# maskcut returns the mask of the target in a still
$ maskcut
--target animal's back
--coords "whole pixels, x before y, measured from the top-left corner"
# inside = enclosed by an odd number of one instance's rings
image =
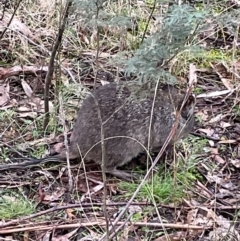
[[[105,152],[106,172],[128,180],[132,178],[131,174],[115,169],[124,164],[144,150],[148,145],[150,139],[150,147],[156,151],[161,148],[169,134],[176,119],[176,113],[181,107],[185,94],[176,88],[169,86],[159,87],[155,94],[154,84],[140,86],[136,83],[124,84],[119,84],[113,83],[100,87],[96,92],[96,97],[98,108],[92,94],[85,99],[82,106],[79,111],[70,139],[69,154],[70,159],[76,158],[80,155],[87,159],[91,159],[97,163],[102,164],[102,149],[100,144],[101,138],[101,124],[98,114],[99,109],[103,125],[103,131],[105,139]],[[177,139],[184,137],[190,132],[193,124],[193,113],[195,102],[194,98],[189,98],[182,110],[176,134]],[[56,156],[40,159],[33,159],[27,162],[0,166],[0,170],[6,170],[24,168],[28,166],[50,161],[60,161],[66,158],[65,151]]]
[[[101,140],[101,126],[98,114],[98,110],[100,110],[104,133],[106,154],[106,164],[108,168],[120,166],[130,160],[144,150],[143,146],[147,147],[149,138],[149,128],[151,125],[150,138],[150,145],[153,149],[160,148],[165,141],[175,121],[175,113],[177,108],[179,109],[184,97],[184,93],[173,87],[168,86],[159,88],[154,98],[154,89],[150,89],[146,86],[139,89],[135,84],[120,84],[112,83],[101,87],[96,92],[96,99],[98,103],[98,108],[92,95],[87,98],[80,109],[73,130],[71,139],[70,150],[75,155],[79,155],[79,151],[84,158],[88,159],[92,159],[97,163],[101,163],[102,159],[102,154],[100,142]]]

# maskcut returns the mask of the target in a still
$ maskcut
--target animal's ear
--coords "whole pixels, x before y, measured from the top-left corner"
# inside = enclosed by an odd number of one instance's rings
[[[196,99],[195,95],[193,94],[191,94],[188,98],[184,106],[190,106],[195,105]]]
[[[195,103],[196,105],[196,99],[194,94],[191,94],[188,98],[186,102],[183,107],[182,112],[181,114],[184,119],[188,119],[192,117],[194,113]]]

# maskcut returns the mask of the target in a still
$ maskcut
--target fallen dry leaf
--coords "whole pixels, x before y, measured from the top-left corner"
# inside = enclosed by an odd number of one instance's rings
[[[45,196],[43,201],[45,202],[48,201],[46,202],[51,202],[59,200],[65,192],[66,190],[63,186],[60,190],[60,188],[56,188],[55,191],[50,194],[51,193],[47,194],[45,192]]]
[[[196,96],[196,98],[207,98],[219,96],[228,94],[232,92],[232,90],[223,90],[221,91],[215,91],[207,93],[203,93]]]
[[[202,208],[196,208],[198,209],[191,210],[187,215],[187,219],[190,223],[187,224],[195,225],[199,225],[207,227],[212,227],[213,223],[213,219],[209,217],[208,213],[206,212],[202,212]]]
[[[201,195],[202,196],[206,198],[207,199],[211,199],[212,197],[212,193],[200,182],[198,180],[195,186],[196,192],[200,193]],[[195,199],[195,202],[191,200],[191,203],[193,207],[198,207],[200,205]]]
[[[197,215],[198,209],[194,209],[190,210],[187,214],[187,223],[190,224],[195,224],[194,221],[196,219]]]
[[[0,110],[6,110],[15,106],[12,104],[10,104],[5,106],[0,107]]]
[[[207,123],[212,124],[218,122],[227,116],[227,114],[223,115],[225,114],[218,114],[218,115],[209,120]]]
[[[240,168],[240,160],[238,159],[230,159],[230,161],[235,167]]]
[[[231,84],[232,80],[232,75],[229,67],[222,61],[223,62],[218,63],[214,65],[210,63],[212,67],[215,71],[221,80],[223,84],[228,90],[232,90],[234,88],[232,82]]]
[[[103,86],[109,84],[111,82],[104,80],[100,80],[100,81],[102,85]]]
[[[232,144],[237,142],[237,140],[222,140],[217,143],[221,144]]]
[[[27,83],[25,80],[21,80],[21,82],[23,89],[25,93],[28,97],[29,98],[31,98],[33,94],[33,92],[31,88]]]
[[[54,106],[52,102],[53,101],[49,101],[49,113],[53,113],[55,110]],[[41,113],[45,113],[44,104],[44,100],[41,100],[39,104],[41,108],[40,109]]]
[[[209,115],[208,115],[206,110],[200,110],[202,111],[198,111],[196,114],[197,118],[198,117],[203,121],[207,121],[209,117]]]
[[[66,211],[68,218],[69,219],[73,220],[73,219],[77,218],[76,217],[73,213],[75,210],[71,208],[67,208]]]
[[[48,67],[46,66],[36,67],[38,66],[13,66],[15,67],[6,68],[0,67],[0,79],[6,79],[8,77],[18,75],[24,72],[26,74],[34,74],[38,72],[43,71],[47,72],[48,71]]]
[[[217,225],[214,229],[214,230],[209,233],[209,236],[210,240],[214,240],[219,241],[226,240],[231,241],[240,240],[240,235],[238,231],[235,226],[236,225],[232,225],[232,222],[229,220],[220,215],[221,216],[215,216]]]
[[[51,241],[67,241],[71,240],[69,238],[73,237],[79,230],[79,228],[75,228],[75,229],[66,234],[60,236],[59,234],[57,237],[52,237]],[[79,241],[83,240],[81,241],[85,240],[86,241],[86,240],[98,240],[93,238],[91,239],[90,238],[89,236],[89,239],[88,238],[86,239],[85,237],[82,239],[78,239]]]
[[[132,214],[138,213],[141,214],[142,212],[142,208],[140,206],[136,205],[130,205],[128,209],[129,213]]]
[[[52,231],[48,231],[43,235],[42,240],[43,241],[48,241],[53,240],[52,235]]]
[[[208,140],[209,145],[210,147],[214,147],[215,146],[215,142],[212,140]]]
[[[41,182],[38,188],[38,193],[39,197],[38,195],[39,200],[37,200],[41,203],[45,198],[45,194],[44,190],[42,186],[43,186]]]
[[[230,123],[222,121],[220,121],[220,126],[223,128],[231,127],[232,125]]]
[[[226,162],[224,159],[219,156],[218,148],[210,148],[211,152],[212,158],[217,161],[217,162],[221,164],[225,164]]]
[[[33,119],[37,118],[38,114],[35,112],[25,112],[21,113],[17,113],[19,114],[17,116],[21,118],[31,117],[29,118]]]
[[[214,130],[210,128],[205,129],[201,128],[200,128],[197,130],[204,133],[208,136],[213,136],[214,132]]]
[[[220,175],[213,175],[207,174],[209,175],[205,175],[205,176],[210,183],[215,183],[222,187],[227,189],[230,190],[236,190],[236,188],[235,184],[230,181],[232,180],[229,180],[227,176],[223,177],[222,177],[221,173]]]
[[[103,185],[104,187],[103,183],[99,183],[101,184],[95,186],[94,188],[93,186],[93,192],[96,193],[100,191],[102,188],[103,190]]]
[[[2,32],[7,26],[12,30],[19,32],[21,32],[25,35],[29,37],[33,37],[33,35],[30,29],[22,22],[15,16],[13,18],[9,26],[8,25],[12,16],[11,14],[5,13],[0,21],[0,31]]]

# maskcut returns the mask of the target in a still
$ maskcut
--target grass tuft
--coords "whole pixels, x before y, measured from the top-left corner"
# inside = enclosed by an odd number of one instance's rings
[[[21,217],[33,213],[35,209],[32,203],[25,199],[24,197],[20,196],[14,196],[12,192],[11,196],[4,196],[6,195],[0,197],[0,216],[2,220],[4,220]]]

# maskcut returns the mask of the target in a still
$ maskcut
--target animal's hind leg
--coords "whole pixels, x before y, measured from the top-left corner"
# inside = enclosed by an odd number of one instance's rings
[[[132,181],[130,180],[135,179],[134,175],[125,171],[120,170],[116,169],[118,168],[106,167],[106,173],[108,173],[121,179],[127,180],[128,181]]]

